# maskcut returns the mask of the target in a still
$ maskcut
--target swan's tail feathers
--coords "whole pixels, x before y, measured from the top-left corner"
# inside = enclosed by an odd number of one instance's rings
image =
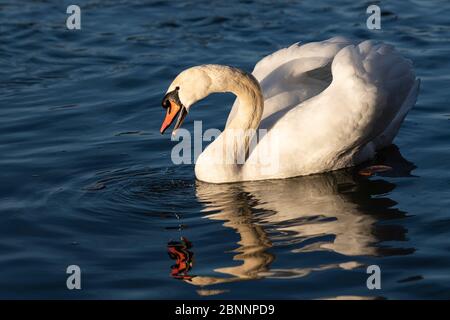
[[[402,123],[410,109],[413,107],[416,102],[418,94],[420,87],[420,79],[416,79],[414,84],[396,116],[382,134],[381,134],[373,141],[376,151],[386,147],[390,145],[397,134],[399,130]]]

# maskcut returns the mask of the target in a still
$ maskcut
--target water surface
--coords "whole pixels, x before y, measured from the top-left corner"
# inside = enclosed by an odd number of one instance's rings
[[[3,1],[0,7],[0,298],[134,298],[145,299],[268,298],[287,299],[357,297],[361,298],[416,299],[450,298],[450,90],[450,7],[448,1],[412,1],[382,2],[382,30],[368,31],[365,24],[367,3],[350,1],[242,1],[231,4],[226,1],[85,1],[78,1],[82,11],[82,30],[70,31],[65,28],[67,1]],[[174,143],[158,132],[164,113],[159,103],[172,79],[183,69],[196,64],[213,63],[233,65],[249,71],[261,57],[293,43],[322,40],[339,34],[356,40],[377,39],[393,44],[413,62],[422,84],[418,101],[407,117],[392,148],[384,151],[373,163],[390,165],[394,170],[365,179],[352,169],[321,175],[277,181],[214,185],[196,182],[192,165],[173,165],[169,156]],[[185,127],[192,129],[193,120],[203,120],[203,128],[222,128],[234,97],[218,94],[197,105],[188,116]],[[82,269],[82,291],[66,289],[66,267],[75,263]],[[367,265],[378,264],[382,272],[382,290],[367,290]]]

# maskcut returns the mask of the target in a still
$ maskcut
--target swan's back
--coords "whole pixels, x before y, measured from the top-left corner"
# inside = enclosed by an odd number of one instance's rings
[[[265,109],[260,128],[268,130],[268,135],[258,143],[258,147],[266,149],[276,140],[277,151],[274,150],[271,161],[280,163],[277,173],[271,173],[275,179],[334,170],[358,164],[371,158],[377,150],[391,144],[408,112],[416,100],[419,83],[415,76],[411,61],[404,58],[390,45],[369,41],[354,45],[344,38],[334,38],[326,41],[302,45],[295,45],[277,52],[263,59],[257,64],[253,73],[260,82],[265,99]],[[245,170],[248,177],[257,175],[256,170],[249,165]]]
[[[235,176],[223,177],[223,181],[273,179],[306,175],[335,170],[355,165],[370,159],[376,151],[392,143],[407,113],[415,103],[419,86],[411,62],[400,55],[392,46],[372,41],[365,41],[357,45],[344,38],[337,37],[324,41],[302,45],[296,44],[276,52],[264,58],[256,64],[253,74],[260,83],[264,98],[264,110],[259,129],[265,129],[266,133],[250,151],[248,159],[244,165],[236,169]],[[239,101],[235,101],[226,124],[232,120],[239,106]],[[267,164],[274,164],[270,170],[262,170],[261,158]]]

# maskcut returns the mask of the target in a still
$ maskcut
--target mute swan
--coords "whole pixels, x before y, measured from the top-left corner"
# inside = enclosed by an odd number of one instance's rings
[[[278,51],[258,61],[251,75],[234,67],[218,65],[204,65],[192,67],[181,72],[170,85],[162,103],[167,112],[160,131],[164,133],[178,115],[173,133],[180,127],[191,106],[196,102],[215,92],[232,92],[237,96],[223,132],[198,156],[195,168],[196,179],[206,182],[217,183],[286,178],[335,170],[356,165],[372,158],[379,149],[390,145],[407,113],[415,103],[420,82],[415,76],[411,61],[402,57],[392,46],[368,40],[356,45],[341,36],[324,41],[302,45],[296,44]]]

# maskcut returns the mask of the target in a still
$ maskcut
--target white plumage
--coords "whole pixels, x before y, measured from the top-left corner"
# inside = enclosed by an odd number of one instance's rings
[[[267,56],[257,63],[252,73],[254,78],[237,69],[224,66],[210,65],[195,67],[183,71],[170,86],[169,91],[176,87],[180,87],[180,100],[188,109],[192,104],[213,92],[234,92],[237,96],[223,133],[207,147],[197,160],[195,171],[199,180],[216,183],[255,180],[285,178],[334,170],[359,164],[373,157],[376,151],[391,143],[407,113],[414,104],[418,93],[419,81],[415,76],[411,62],[403,57],[390,45],[368,41],[355,45],[345,38],[337,37],[325,41],[310,43],[304,45],[296,44]],[[232,142],[226,138],[226,132],[232,128],[268,130],[251,148],[244,164],[224,163],[225,153],[236,152],[236,148],[247,148],[247,144]],[[258,97],[262,94],[263,102]]]

